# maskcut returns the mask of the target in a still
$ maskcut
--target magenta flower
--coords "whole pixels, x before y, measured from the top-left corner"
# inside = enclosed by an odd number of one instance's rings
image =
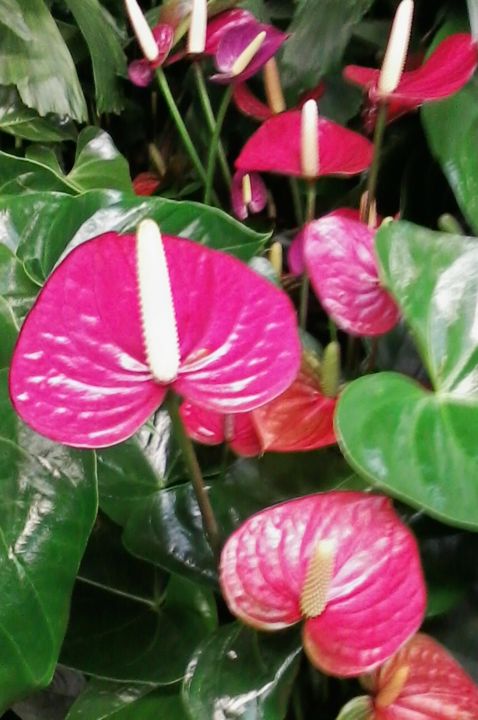
[[[263,451],[252,418],[252,412],[226,414],[206,409],[190,402],[186,401],[180,406],[180,414],[188,436],[198,443],[214,446],[226,442],[237,455],[245,457],[252,457],[260,455]]]
[[[412,638],[398,653],[370,675],[363,678],[363,684],[373,697],[363,703],[364,710],[368,710],[367,718],[372,720],[475,720],[478,716],[478,687],[454,659],[442,646],[429,636],[419,633]]]
[[[236,107],[241,113],[258,121],[263,122],[276,114],[268,105],[251,92],[246,83],[239,83],[234,86],[233,95],[233,100]],[[306,101],[310,99],[319,100],[325,92],[325,87],[323,83],[322,83],[302,94],[297,104],[293,109],[301,109]]]
[[[457,92],[469,81],[476,69],[478,62],[478,47],[471,35],[463,33],[450,36],[441,42],[428,59],[418,69],[404,72],[396,89],[384,98],[377,91],[380,70],[352,65],[345,67],[344,74],[346,79],[366,90],[372,107],[376,106],[380,100],[386,100],[390,105],[388,115],[390,121],[418,107],[426,102],[441,100]]]
[[[132,183],[135,194],[139,196],[149,196],[153,195],[160,185],[161,181],[160,177],[156,173],[149,171],[141,172],[134,178]]]
[[[208,21],[206,35],[206,42],[204,54],[210,56],[215,55],[218,49],[219,44],[226,33],[241,26],[253,23],[257,24],[257,20],[251,12],[238,8],[234,8],[223,12],[213,17]]]
[[[300,177],[303,176],[301,135],[302,115],[300,110],[290,110],[274,116],[265,121],[247,141],[235,163],[236,168],[245,172],[270,172]],[[320,116],[317,132],[319,151],[317,176],[334,175],[349,176],[357,174],[367,169],[371,163],[373,148],[372,143],[360,135]]]
[[[339,210],[314,221],[305,226],[292,255],[293,270],[301,270],[300,248],[302,244],[303,261],[314,290],[324,308],[339,328],[353,335],[370,336],[380,335],[392,329],[399,320],[399,310],[393,299],[380,284],[374,246],[375,231],[350,216],[350,211]]]
[[[250,213],[254,214],[262,211],[265,207],[267,203],[267,189],[261,177],[256,173],[246,173],[238,170],[233,177],[231,187],[231,202],[233,211],[235,216],[242,220],[246,219]]]
[[[162,23],[155,26],[152,30],[158,49],[158,55],[156,59],[152,61],[145,58],[133,61],[128,67],[128,76],[132,83],[140,87],[146,87],[153,81],[155,69],[161,66],[165,61],[168,56],[172,46],[174,37],[174,29],[171,25]]]
[[[223,594],[231,612],[248,625],[263,630],[278,630],[304,620],[303,631],[304,648],[313,665],[330,674],[347,677],[371,671],[392,656],[422,623],[425,606],[425,589],[416,542],[408,528],[398,519],[388,498],[351,492],[332,492],[303,497],[271,507],[251,517],[228,539],[222,553],[220,568],[220,580]]]
[[[100,447],[120,442],[133,434],[162,403],[169,388],[196,404],[224,413],[249,411],[282,393],[297,375],[301,357],[294,309],[286,295],[235,258],[184,239],[164,237],[162,242],[158,231],[147,248],[151,262],[133,235],[104,234],[75,248],[52,273],[22,327],[10,370],[10,394],[19,415],[35,430],[53,440],[78,447]],[[140,280],[146,272],[147,280],[145,291]]]

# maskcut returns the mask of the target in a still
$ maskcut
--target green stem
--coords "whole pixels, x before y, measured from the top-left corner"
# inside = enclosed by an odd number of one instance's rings
[[[201,180],[206,184],[206,171],[201,161],[177,106],[172,94],[163,69],[161,67],[156,70],[156,77],[164,98],[182,141],[185,148],[196,171]]]
[[[296,222],[299,227],[303,226],[304,220],[300,195],[298,182],[296,178],[290,178],[290,185],[293,203]]]
[[[370,214],[376,197],[376,193],[381,152],[386,124],[388,107],[386,102],[381,102],[379,106],[375,128],[373,142],[374,148],[372,162],[368,176],[367,191],[367,197],[365,207],[364,220],[367,224],[370,218]]]
[[[218,148],[220,139],[220,135],[229,104],[231,99],[233,86],[229,85],[225,92],[219,108],[209,151],[207,163],[207,172],[204,197],[204,203],[209,205],[211,200]]]
[[[300,299],[299,321],[301,329],[305,330],[306,326],[308,309],[309,287],[309,279],[305,273],[302,277]],[[314,219],[316,200],[316,181],[308,181],[307,184],[306,207],[305,220],[307,224]]]
[[[166,400],[166,406],[170,415],[175,436],[180,446],[192,483],[198,504],[202,519],[203,527],[214,556],[218,559],[220,550],[220,541],[218,525],[209,498],[204,482],[201,471],[192,442],[187,435],[179,413],[179,403],[178,398],[174,393],[170,393]]]
[[[197,61],[193,63],[193,69],[200,102],[211,134],[214,135],[216,124],[216,119],[213,112],[200,62]],[[219,162],[226,184],[230,187],[232,179],[224,148],[221,140],[219,138],[218,143],[218,152]]]

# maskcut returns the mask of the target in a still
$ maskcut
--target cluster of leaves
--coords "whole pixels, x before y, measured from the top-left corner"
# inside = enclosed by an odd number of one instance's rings
[[[230,617],[220,597],[215,561],[204,535],[196,500],[165,411],[161,411],[129,441],[99,451],[76,451],[55,444],[30,431],[15,414],[8,399],[7,374],[19,329],[38,292],[66,249],[106,231],[133,232],[141,218],[154,218],[165,234],[184,236],[257,265],[273,228],[286,244],[295,223],[286,184],[271,184],[279,208],[274,228],[269,217],[241,224],[224,211],[198,203],[200,187],[155,91],[136,90],[125,81],[128,36],[122,4],[93,0],[35,1],[3,0],[0,27],[0,219],[0,588],[0,711],[23,720],[190,718],[201,719],[241,717],[271,719],[311,717],[320,708],[321,717],[332,719],[357,692],[355,685],[330,679],[305,663],[296,629],[268,636],[247,628]],[[478,161],[473,151],[478,119],[476,78],[459,94],[397,123],[389,130],[379,184],[379,210],[407,219],[379,230],[376,247],[381,279],[400,307],[403,322],[374,345],[349,343],[348,384],[339,401],[336,424],[341,448],[239,460],[214,449],[197,448],[212,502],[224,538],[255,512],[281,501],[325,490],[378,488],[395,499],[402,517],[417,535],[428,588],[426,630],[445,644],[478,681],[478,657],[472,629],[476,623],[477,452],[476,447],[478,341],[476,333],[478,258],[476,238],[460,235],[460,226],[478,235]],[[286,97],[292,106],[302,93],[324,77],[328,88],[320,104],[321,114],[359,127],[361,94],[343,81],[341,70],[346,61],[373,61],[381,56],[395,3],[369,0],[304,0],[297,4],[256,0],[246,3],[261,21],[271,21],[292,33],[279,58]],[[431,9],[418,4],[417,51],[467,25],[451,0]],[[190,121],[199,112],[190,69],[179,64],[171,69],[172,84],[201,156],[208,155],[208,129]],[[362,181],[320,182],[318,210],[357,205]],[[148,146],[154,143],[161,150],[160,197],[137,197],[130,175],[148,168]],[[252,130],[250,122],[236,114],[222,134],[230,158]],[[325,314],[315,304],[310,314],[311,344],[327,339]],[[371,360],[380,372],[354,379]],[[448,222],[452,213],[455,233],[435,231]],[[227,193],[217,184],[218,199],[226,205]],[[155,23],[161,8],[153,6],[149,18]],[[219,95],[211,88],[213,106]]]

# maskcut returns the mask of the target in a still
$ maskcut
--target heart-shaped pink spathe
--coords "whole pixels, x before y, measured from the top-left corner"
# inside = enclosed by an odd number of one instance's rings
[[[310,278],[315,293],[323,306],[339,328],[353,335],[364,336],[376,336],[390,331],[399,320],[399,310],[394,300],[380,284],[374,248],[374,231],[361,222],[334,212],[308,224],[304,229],[303,242],[303,256],[307,274]]]
[[[227,415],[213,411],[185,401],[180,408],[180,414],[188,436],[197,442],[208,445],[217,445],[227,442],[236,454],[243,457],[254,457],[261,454],[262,450],[252,418],[252,412],[239,413]]]
[[[294,380],[300,364],[300,349],[294,309],[286,295],[235,258],[187,240],[165,236],[163,240],[174,302],[180,347],[180,366],[177,379],[168,386],[154,380],[147,364],[141,326],[136,261],[136,236],[107,233],[85,243],[73,250],[53,272],[24,323],[13,357],[10,374],[11,398],[20,416],[37,431],[53,440],[77,447],[100,447],[117,443],[131,436],[162,402],[169,387],[192,402],[225,413],[251,410],[278,395]]]
[[[245,173],[237,170],[232,179],[231,188],[231,205],[235,216],[242,220],[247,219],[249,213],[253,214],[261,212],[266,207],[268,196],[267,189],[260,175],[256,173]],[[245,175],[249,175],[250,191],[250,198],[247,203],[244,194],[243,180]]]
[[[364,685],[375,695],[371,703],[371,720],[476,720],[478,716],[478,687],[456,661],[442,646],[429,636],[419,633],[412,638],[399,652],[371,675],[364,678]]]
[[[404,72],[396,89],[386,97],[391,106],[388,116],[389,121],[427,102],[440,100],[452,95],[462,88],[471,78],[478,64],[478,46],[470,34],[461,33],[450,36],[441,42],[432,54],[418,69]],[[375,103],[378,99],[377,88],[380,70],[351,65],[345,68],[344,73],[345,78],[367,90],[371,101]]]
[[[302,118],[300,110],[290,110],[274,116],[265,121],[247,141],[235,163],[237,169],[246,171],[268,172],[302,177],[301,152],[301,130]],[[350,176],[363,172],[370,166],[373,152],[373,144],[362,136],[320,116],[318,125],[319,163],[319,176],[333,175]]]
[[[249,518],[227,541],[221,556],[220,577],[222,591],[230,610],[246,624],[261,630],[278,630],[302,620],[301,598],[310,562],[316,547],[323,541],[333,542],[335,549],[333,569],[324,609],[318,616],[305,620],[303,628],[304,648],[313,665],[329,674],[346,677],[369,672],[392,656],[421,625],[427,597],[415,538],[394,512],[391,501],[385,497],[353,492],[332,492],[303,497],[271,507]]]
[[[241,113],[258,121],[263,122],[275,114],[266,103],[263,102],[253,94],[246,83],[242,82],[235,85],[233,92],[233,100],[236,107]],[[320,84],[302,94],[296,107],[301,108],[308,99],[319,100],[325,92],[325,87],[323,83]]]

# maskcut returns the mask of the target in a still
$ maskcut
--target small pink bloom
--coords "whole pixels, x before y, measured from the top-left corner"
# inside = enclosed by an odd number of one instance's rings
[[[267,104],[255,96],[248,87],[246,83],[239,83],[234,86],[233,95],[233,101],[239,111],[245,115],[261,122],[273,116],[274,114]],[[297,108],[301,109],[303,105],[308,99],[312,99],[316,100],[320,99],[325,91],[325,86],[321,82],[318,86],[307,91],[300,97]]]
[[[302,173],[301,158],[301,110],[290,110],[270,118],[263,123],[247,141],[235,163],[236,169],[244,171],[269,172],[301,177]],[[349,176],[357,174],[367,169],[372,161],[373,147],[369,140],[358,134],[320,116],[318,124],[319,152],[320,156],[318,176],[334,175]]]
[[[420,626],[425,610],[425,589],[416,542],[412,534],[396,515],[389,498],[350,492],[332,492],[307,496],[271,507],[249,518],[226,542],[220,562],[220,580],[223,594],[231,611],[249,626],[264,630],[278,630],[304,620],[303,633],[304,648],[311,662],[326,673],[347,677],[371,671],[392,656]]]
[[[401,650],[371,675],[364,678],[364,684],[373,696],[370,707],[372,720],[452,720],[475,720],[478,716],[478,688],[456,661],[442,646],[429,636],[419,633],[412,638]]]
[[[169,387],[192,402],[223,413],[251,410],[277,396],[292,383],[299,369],[300,351],[295,312],[286,295],[235,258],[187,240],[165,236],[163,240],[179,344],[179,369],[175,380],[163,384],[153,378],[146,355],[139,298],[136,236],[107,233],[76,247],[51,274],[24,323],[15,350],[10,372],[10,394],[17,412],[33,429],[55,441],[78,447],[101,447],[119,442],[131,436],[161,404]],[[162,307],[158,307],[158,324],[161,320]]]
[[[417,69],[404,72],[396,89],[386,97],[390,105],[388,119],[390,121],[418,107],[426,102],[441,100],[457,92],[469,81],[476,69],[478,62],[478,47],[471,35],[463,33],[450,36],[441,42],[428,59]],[[380,70],[352,65],[345,67],[344,74],[346,79],[362,87],[367,91],[372,107],[376,106],[379,99],[377,88]]]
[[[136,195],[141,196],[151,196],[159,187],[161,180],[154,172],[147,171],[139,174],[133,179],[133,188]]]
[[[255,19],[247,23],[242,23],[237,27],[233,27],[224,33],[218,44],[215,56],[215,63],[219,72],[211,76],[211,80],[221,83],[240,83],[255,75],[278,50],[289,36],[270,25],[259,23]],[[265,33],[264,40],[244,70],[236,74],[233,70],[236,61],[256,37],[263,32]]]
[[[303,255],[307,274],[310,278],[314,291],[328,314],[341,329],[353,335],[372,336],[382,334],[392,329],[399,320],[399,310],[393,299],[380,284],[374,246],[375,231],[370,229],[363,223],[334,212],[306,225],[303,232]]]
[[[227,442],[237,455],[245,457],[252,457],[262,454],[262,449],[252,419],[252,412],[232,414],[227,415],[209,410],[186,401],[180,406],[180,414],[188,435],[197,442],[207,445],[217,445]]]
[[[265,207],[267,203],[267,189],[260,175],[256,173],[246,173],[239,171],[234,174],[231,187],[231,202],[233,211],[235,216],[242,220],[246,219],[250,213],[254,214],[262,211]],[[246,198],[245,195],[243,182],[246,175],[248,175],[250,184],[250,198]]]
[[[161,66],[165,61],[172,47],[174,36],[174,29],[171,25],[160,23],[153,28],[152,31],[156,41],[159,53],[157,58],[153,63],[145,58],[131,62],[128,68],[128,76],[132,83],[140,87],[146,87],[153,81],[155,69]]]
[[[238,8],[232,8],[213,17],[208,21],[206,39],[205,54],[211,56],[216,54],[219,44],[226,33],[231,30],[247,24],[253,23],[257,24],[257,21],[253,14],[246,10]]]

